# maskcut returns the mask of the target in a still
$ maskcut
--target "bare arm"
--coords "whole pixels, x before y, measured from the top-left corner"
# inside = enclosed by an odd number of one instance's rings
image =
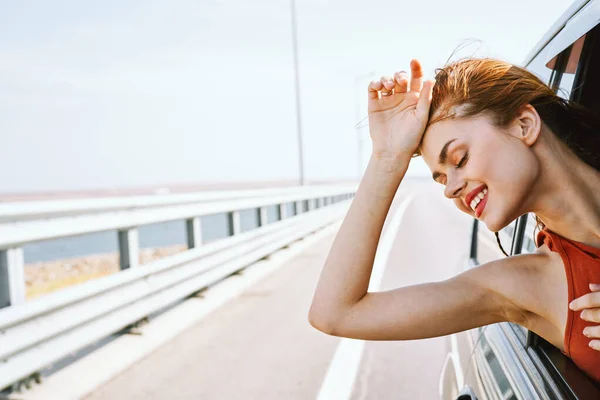
[[[351,206],[333,243],[321,274],[309,313],[309,321],[313,326],[322,327],[327,330],[338,323],[337,319],[358,303],[367,292],[377,247],[385,219],[395,194],[407,170],[410,160],[420,143],[427,121],[433,86],[433,82],[428,82],[423,88],[421,65],[414,59],[411,63],[411,74],[410,91],[407,73],[403,72],[396,73],[393,78],[384,77],[378,82],[371,82],[368,89],[369,129],[373,145],[373,153]]]
[[[538,255],[523,255],[490,262],[464,272],[448,280],[409,286],[381,292],[369,292],[351,306],[340,307],[332,314],[318,318],[314,314],[311,322],[314,327],[330,335],[366,340],[403,340],[420,339],[441,336],[499,322],[510,321],[528,327],[535,315],[530,309],[534,301],[535,294],[531,293],[531,282],[537,282],[535,269],[547,261]],[[402,264],[399,268],[411,268]]]
[[[343,315],[363,298],[367,292],[374,262],[375,254],[385,220],[397,189],[407,169],[409,160],[381,160],[372,157],[357,191],[356,195],[333,243],[321,274],[309,313],[309,319],[312,325],[330,331],[330,327],[337,324],[336,318]]]
[[[366,340],[407,340],[428,338],[446,335],[494,323],[508,321],[525,324],[528,315],[501,293],[483,282],[492,278],[494,268],[499,269],[498,265],[486,264],[444,281],[409,286],[382,292],[369,292],[351,308],[340,315],[335,325],[328,327],[326,333],[333,335]]]
[[[377,247],[385,219],[395,194],[405,174],[412,155],[418,146],[424,129],[431,97],[431,85],[421,88],[421,72],[419,63],[412,63],[411,91],[407,91],[406,77],[401,75],[396,78],[395,85],[382,78],[382,82],[371,82],[369,94],[369,122],[374,151],[352,204],[333,243],[320,276],[309,312],[309,321],[316,328],[331,335],[373,340],[394,340],[422,338],[442,335],[505,320],[520,321],[523,308],[509,300],[514,295],[502,292],[504,287],[514,287],[516,279],[500,269],[504,264],[492,263],[469,271],[446,281],[406,287],[386,292],[367,293]],[[388,90],[394,87],[394,94],[381,98],[377,91]],[[410,268],[401,264],[398,268]]]

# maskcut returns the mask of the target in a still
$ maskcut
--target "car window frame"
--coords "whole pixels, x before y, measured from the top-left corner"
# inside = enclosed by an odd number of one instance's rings
[[[581,393],[595,393],[596,398],[600,398],[600,386],[589,379],[575,365],[572,360],[565,356],[556,348],[538,335],[531,331],[527,331],[527,338],[526,345],[537,355],[538,361],[552,376],[570,398],[579,398]],[[585,89],[593,90],[586,86],[586,82],[591,69],[589,63],[593,56],[591,49],[598,51],[600,34],[600,22],[575,40],[578,40],[582,36],[586,36],[571,87],[567,88],[570,95],[569,101],[579,103]],[[552,74],[553,81],[549,82],[549,86],[556,92],[566,89],[561,86],[567,59],[569,59],[574,42],[560,53],[555,67],[559,70]],[[527,225],[524,230],[515,233],[522,237],[536,234],[534,217],[527,217]],[[595,3],[600,5],[600,0]]]
[[[486,362],[478,352],[483,352],[479,344],[495,331],[501,330],[511,346],[504,345],[496,350],[500,356],[505,358],[517,355],[519,363],[528,365],[518,365],[519,371],[504,371],[507,376],[512,374],[513,391],[528,391],[533,385],[537,392],[558,398],[581,399],[583,394],[594,393],[600,398],[600,389],[579,370],[572,361],[557,349],[538,335],[516,324],[506,322],[479,328],[472,336],[476,339],[474,360],[477,365]],[[544,81],[556,92],[565,88],[570,96],[570,101],[577,101],[586,88],[585,82],[592,68],[589,64],[591,48],[587,45],[588,39],[593,42],[600,39],[600,24],[581,35],[586,37],[570,88],[561,86],[574,43],[570,45],[555,57],[555,62],[551,71],[541,71],[545,77]],[[510,255],[534,252],[536,247],[535,240],[537,222],[532,214],[524,214],[498,233],[502,244],[510,242]],[[474,219],[471,241],[469,269],[478,266],[479,240],[485,239],[487,247],[491,246],[489,232],[480,232],[478,220]],[[486,377],[485,381],[497,390],[497,384],[489,370],[491,366],[478,365],[478,367]],[[537,66],[547,66],[548,48],[541,48],[539,54],[531,62],[538,61]],[[539,75],[539,71],[531,71]],[[522,378],[519,383],[516,378]]]
[[[539,371],[544,371],[550,374],[555,383],[559,385],[562,392],[569,398],[580,399],[582,394],[591,394],[600,398],[600,386],[589,379],[575,365],[572,360],[565,356],[555,347],[533,332],[525,329],[526,333],[525,345]],[[566,89],[569,94],[569,101],[579,103],[583,93],[593,89],[586,86],[586,82],[593,72],[590,64],[593,57],[599,57],[590,51],[600,49],[600,22],[576,38],[577,42],[582,36],[586,36],[573,79],[569,88],[563,88],[562,84],[566,66],[575,42],[566,47],[557,57],[553,70],[547,83],[555,92]],[[511,255],[534,251],[531,244],[535,245],[536,221],[530,213],[518,218],[512,241]],[[523,328],[512,325],[512,332],[522,339]],[[540,56],[548,56],[544,52],[543,47],[540,51]],[[600,0],[594,3],[600,4]]]

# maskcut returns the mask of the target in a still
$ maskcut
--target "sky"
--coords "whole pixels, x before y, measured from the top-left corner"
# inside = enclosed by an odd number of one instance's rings
[[[105,0],[101,2],[69,0],[41,1],[24,0],[0,3],[0,193],[39,192],[123,188],[221,182],[296,180],[299,175],[290,1],[281,0]],[[369,159],[370,145],[366,121],[356,126],[366,115],[366,90],[370,79],[408,69],[411,58],[420,59],[429,80],[459,45],[473,42],[456,56],[492,56],[519,65],[571,1],[547,0],[474,1],[296,0],[302,132],[306,180],[310,181],[358,179]],[[411,176],[431,175],[419,158],[411,162]],[[359,142],[364,152],[359,158]]]

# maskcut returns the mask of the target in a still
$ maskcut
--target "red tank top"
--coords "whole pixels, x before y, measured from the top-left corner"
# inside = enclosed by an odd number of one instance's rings
[[[559,253],[563,261],[568,285],[568,302],[565,307],[573,300],[591,292],[589,283],[600,283],[600,249],[592,246],[570,240],[546,229],[542,229],[538,234],[536,240],[538,247],[545,243],[551,251]],[[583,334],[583,329],[587,326],[595,326],[599,324],[586,321],[580,318],[581,311],[574,311],[569,308],[564,336],[565,355],[572,359],[575,364],[590,377],[600,382],[600,351],[590,348],[588,344],[592,340]]]

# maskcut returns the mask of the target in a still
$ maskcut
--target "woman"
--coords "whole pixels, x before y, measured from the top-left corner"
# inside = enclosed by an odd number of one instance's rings
[[[417,60],[411,61],[411,78],[403,71],[369,84],[369,125],[373,146],[372,155],[353,202],[333,243],[321,274],[309,313],[309,321],[316,328],[331,335],[368,340],[403,340],[435,337],[503,321],[517,323],[537,333],[562,351],[593,379],[600,381],[600,339],[600,304],[600,290],[589,284],[600,283],[600,162],[589,146],[600,141],[600,124],[590,112],[569,104],[528,71],[501,61],[489,59],[459,60],[437,71],[436,80],[423,83],[421,66]],[[411,158],[420,154],[431,170],[435,181],[445,186],[445,196],[453,200],[460,210],[479,219],[496,233],[524,213],[535,213],[543,229],[539,232],[537,252],[489,262],[445,281],[405,287],[383,292],[367,292],[377,246],[385,218]]]

